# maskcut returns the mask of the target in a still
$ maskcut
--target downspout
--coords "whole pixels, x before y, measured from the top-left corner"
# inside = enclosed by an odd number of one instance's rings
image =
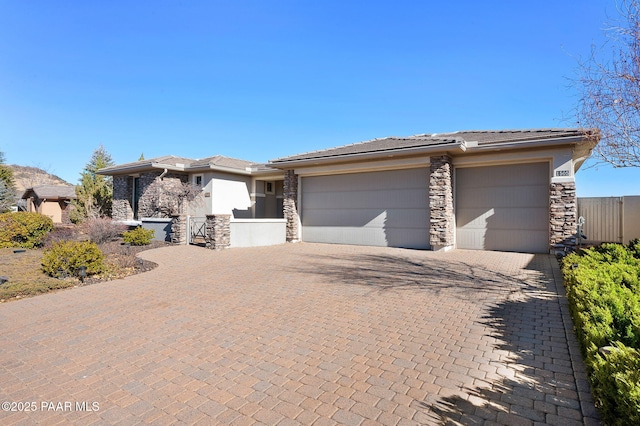
[[[159,179],[162,180],[164,176],[168,173],[168,169],[166,167],[163,172],[162,172],[160,176],[159,174]]]

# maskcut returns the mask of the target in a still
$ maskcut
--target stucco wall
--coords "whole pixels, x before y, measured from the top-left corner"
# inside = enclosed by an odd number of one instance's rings
[[[252,204],[250,195],[251,181],[251,177],[247,176],[240,176],[223,173],[212,173],[210,185],[211,189],[211,214],[231,214],[237,218],[251,218],[251,208]]]
[[[281,244],[286,242],[286,219],[240,219],[230,221],[230,247],[251,247]]]

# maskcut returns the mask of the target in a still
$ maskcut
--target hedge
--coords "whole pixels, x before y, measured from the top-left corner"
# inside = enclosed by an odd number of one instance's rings
[[[38,213],[30,212],[13,212],[0,214],[0,248],[12,247],[33,248],[42,246],[47,235],[54,227],[53,222],[51,218]]]
[[[615,425],[640,424],[640,241],[634,240],[626,246],[618,244],[607,244],[568,255],[563,261],[563,272],[567,295],[576,331],[589,373],[594,399],[603,416],[605,423]]]

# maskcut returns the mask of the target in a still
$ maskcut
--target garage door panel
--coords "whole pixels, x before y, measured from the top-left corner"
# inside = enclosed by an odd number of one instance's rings
[[[509,200],[510,205],[516,207],[537,207],[542,199],[548,199],[549,190],[547,184],[542,187],[539,185],[535,186],[527,185],[528,186],[508,187],[501,187],[498,191],[496,187],[461,188],[457,194],[458,198],[463,199],[470,205],[478,207],[486,207],[488,208],[500,205],[505,198]]]
[[[474,179],[465,183],[465,187],[472,188],[485,187],[488,183],[493,187],[525,186],[530,185],[548,185],[549,180],[548,167],[548,163],[531,163],[524,164],[501,166],[475,167],[471,168],[457,169],[457,172],[470,173],[474,174]],[[515,173],[513,169],[518,169]]]
[[[425,245],[422,229],[393,228],[387,229],[387,233],[380,233],[378,229],[374,228],[348,227],[336,227],[308,226],[304,228],[304,240],[308,241],[321,243],[344,244],[351,244],[386,247],[397,247],[419,249],[425,249],[429,247]]]
[[[531,252],[547,252],[549,240],[549,163],[534,163],[529,164],[456,169],[456,240],[458,248]]]
[[[413,227],[417,228],[424,227],[429,221],[428,213],[424,210],[416,209],[395,209],[392,211],[377,209],[314,209],[306,212],[302,222],[303,226],[312,224],[314,226],[331,226],[339,223],[343,226],[363,227],[365,226],[381,228],[386,227]]]
[[[417,248],[428,248],[429,234],[428,230],[429,224],[428,172],[427,168],[324,176],[303,177],[301,186],[302,200],[302,237],[304,241],[315,242]]]
[[[492,230],[488,233],[482,232],[469,232],[469,230],[463,230],[457,234],[458,246],[469,247],[480,247],[484,250],[511,251],[522,252],[544,252],[548,245],[548,237],[537,231],[517,230]],[[541,246],[545,248],[541,251]]]
[[[463,224],[465,228],[479,230],[489,227],[492,229],[515,230],[539,230],[548,228],[547,213],[547,209],[543,208],[528,208],[492,209],[480,208],[478,209],[466,209],[462,214],[458,216],[457,222],[459,229]]]
[[[314,209],[333,208],[366,209],[392,209],[400,207],[405,208],[423,208],[428,201],[428,192],[426,190],[413,190],[409,189],[386,191],[377,189],[373,190],[365,190],[352,192],[342,191],[315,193],[306,193],[304,208],[309,210]]]
[[[369,189],[374,190],[418,189],[423,189],[424,183],[420,181],[423,179],[428,183],[428,174],[426,169],[412,169],[408,170],[381,172],[374,172],[320,176],[316,179],[313,177],[304,178],[305,182],[304,193],[311,193],[334,192],[336,189],[347,192],[356,192]],[[372,188],[371,184],[375,184]]]

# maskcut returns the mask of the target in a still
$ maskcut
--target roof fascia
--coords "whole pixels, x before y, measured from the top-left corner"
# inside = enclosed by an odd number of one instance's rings
[[[441,144],[423,147],[398,148],[381,151],[351,154],[347,154],[296,160],[271,161],[267,164],[271,167],[286,169],[296,166],[315,165],[346,161],[367,160],[382,158],[386,158],[403,155],[421,154],[439,152],[447,152],[451,151],[464,152],[467,148],[464,141],[456,141]]]
[[[156,163],[147,163],[145,164],[139,164],[127,166],[116,166],[100,169],[95,173],[102,175],[116,175],[140,172],[147,170],[158,169],[165,169],[173,171],[184,172],[186,167],[181,167],[173,165],[168,164]]]
[[[492,143],[484,145],[480,145],[476,142],[466,142],[468,152],[500,150],[511,149],[523,149],[541,147],[554,146],[572,144],[576,144],[588,140],[579,135],[577,136],[563,137],[548,139],[544,139],[524,141],[512,141],[508,142]]]

